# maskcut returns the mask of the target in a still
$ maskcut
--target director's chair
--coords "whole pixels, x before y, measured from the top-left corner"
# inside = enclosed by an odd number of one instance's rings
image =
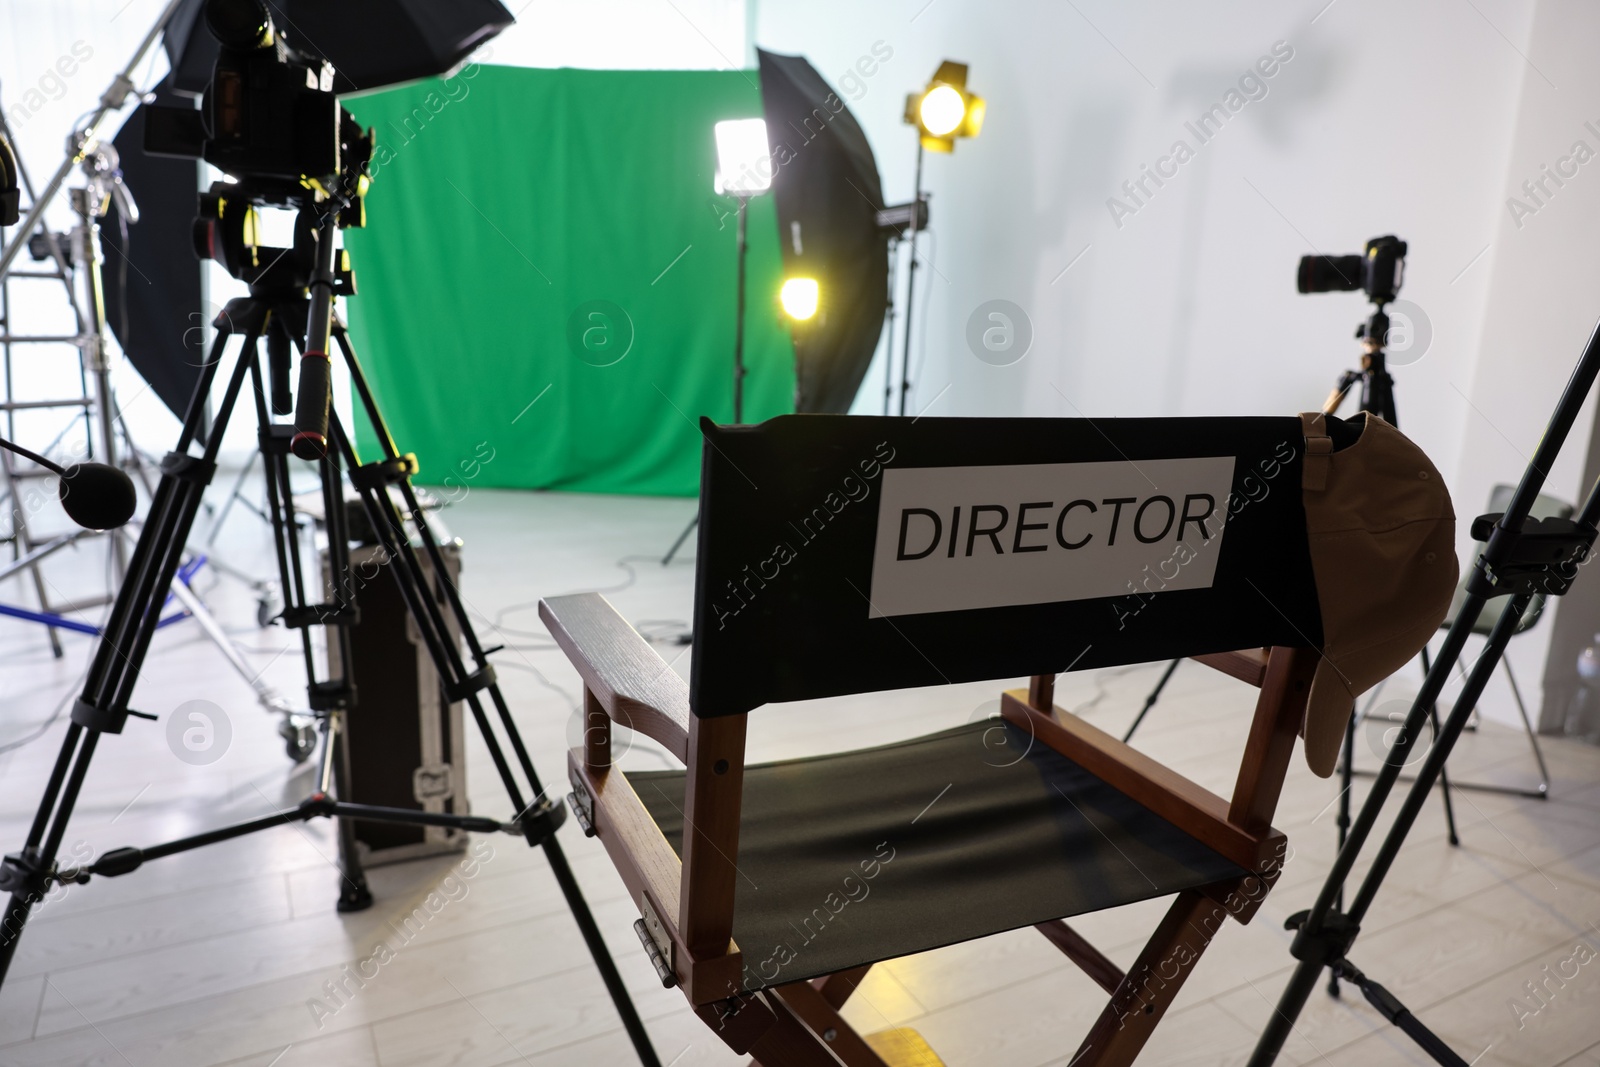
[[[577,821],[606,847],[642,916],[634,928],[659,974],[732,1049],[766,1065],[935,1065],[941,1062],[912,1029],[858,1035],[839,1011],[873,963],[1025,926],[1036,928],[1110,995],[1071,1062],[1076,1066],[1131,1063],[1226,920],[1249,923],[1279,874],[1287,839],[1271,825],[1324,641],[1301,494],[1304,440],[1299,419],[1081,420],[901,419],[789,416],[751,427],[701,426],[705,433],[692,680],[686,685],[598,594],[545,599],[540,615],[585,682],[586,733],[568,761]],[[1052,703],[1060,671],[1168,658],[1186,654],[1260,689],[1231,799],[1217,796]],[[1029,674],[1029,687],[1004,693],[1000,717],[873,748],[747,766],[744,758],[748,712],[766,703]],[[1062,920],[1163,895],[1175,898],[1132,967],[1121,970]],[[610,758],[612,722],[651,736],[686,766],[683,772],[620,772]]]

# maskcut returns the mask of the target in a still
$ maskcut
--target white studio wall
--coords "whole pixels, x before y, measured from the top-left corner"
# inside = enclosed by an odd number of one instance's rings
[[[1488,286],[1476,356],[1467,379],[1451,381],[1468,407],[1453,485],[1458,511],[1477,514],[1495,483],[1515,481],[1543,430],[1557,396],[1600,313],[1600,260],[1593,240],[1600,231],[1600,165],[1600,76],[1581,47],[1600,36],[1600,10],[1571,0],[1540,0],[1535,10],[1519,75],[1519,99],[1508,163],[1496,204]],[[1549,620],[1510,643],[1507,654],[1540,728],[1560,729],[1565,712],[1562,687],[1540,702],[1533,679],[1541,676],[1554,629]],[[1546,491],[1571,503],[1581,498],[1586,437],[1595,420],[1592,395],[1568,446],[1550,475]],[[1502,674],[1486,695],[1485,712],[1499,717],[1515,713],[1512,695]],[[1586,573],[1570,595],[1554,605],[1557,619],[1569,601],[1596,596],[1595,576]],[[1571,656],[1555,668],[1572,673]]]
[[[990,103],[983,135],[925,163],[935,241],[925,243],[912,357],[916,390],[908,410],[938,415],[1118,416],[1285,413],[1318,407],[1341,370],[1358,364],[1354,328],[1371,310],[1360,293],[1297,295],[1293,274],[1300,255],[1357,253],[1367,238],[1393,232],[1411,243],[1391,354],[1400,423],[1452,480],[1462,543],[1493,482],[1516,480],[1600,311],[1593,242],[1600,229],[1600,189],[1577,177],[1518,228],[1505,200],[1582,137],[1599,150],[1592,70],[1579,51],[1599,15],[1568,2],[1391,5],[1362,0],[1226,5],[916,1],[870,7],[827,0],[760,5],[756,43],[773,51],[805,53],[838,86],[875,145],[889,200],[910,199],[915,139],[901,120],[905,92],[920,87],[943,58],[969,63],[969,85]],[[1027,355],[1006,367],[976,356],[967,339],[969,318],[989,300],[1006,299],[1024,309],[1033,338]],[[1531,680],[1541,665],[1548,626],[1513,643],[1514,664]],[[1574,498],[1587,420],[1549,491]],[[882,412],[882,347],[855,410]],[[869,79],[849,72],[880,41],[894,52]],[[1483,711],[1514,722],[1510,693],[1496,680]]]

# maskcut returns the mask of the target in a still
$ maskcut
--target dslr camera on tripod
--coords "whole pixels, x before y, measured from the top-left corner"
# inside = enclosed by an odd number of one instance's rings
[[[1328,415],[1336,414],[1352,386],[1361,383],[1361,410],[1381,417],[1392,425],[1398,424],[1393,392],[1393,378],[1388,374],[1385,348],[1389,340],[1390,318],[1384,308],[1397,297],[1403,278],[1407,244],[1392,234],[1369,239],[1363,254],[1336,256],[1313,255],[1301,257],[1297,272],[1297,289],[1303,294],[1337,291],[1363,291],[1374,306],[1371,316],[1356,328],[1355,336],[1364,343],[1360,369],[1345,371],[1321,409]]]
[[[1402,283],[1407,244],[1393,235],[1386,235],[1368,240],[1363,254],[1335,256],[1313,255],[1302,257],[1297,274],[1297,288],[1301,294],[1361,290],[1380,308],[1396,298]]]

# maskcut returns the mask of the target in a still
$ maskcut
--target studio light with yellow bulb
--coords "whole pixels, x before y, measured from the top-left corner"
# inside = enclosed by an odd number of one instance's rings
[[[976,137],[981,131],[986,114],[986,102],[967,88],[968,66],[964,63],[944,60],[924,89],[907,95],[903,117],[905,123],[918,129],[918,139],[913,200],[905,228],[910,242],[902,357],[900,363],[899,414],[905,415],[911,385],[909,368],[910,360],[912,311],[918,266],[916,250],[918,231],[927,225],[928,211],[921,183],[924,152],[931,151],[946,154],[953,153],[957,139]],[[894,366],[892,346],[895,312],[892,300],[889,315],[890,343],[885,353],[885,415],[889,414]]]

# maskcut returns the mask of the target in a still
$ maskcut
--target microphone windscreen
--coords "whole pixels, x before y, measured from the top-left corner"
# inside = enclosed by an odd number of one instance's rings
[[[59,482],[59,493],[63,509],[74,522],[83,527],[96,530],[105,530],[122,526],[134,515],[137,505],[137,495],[132,481],[123,470],[109,465],[91,462],[72,465],[66,468]]]

